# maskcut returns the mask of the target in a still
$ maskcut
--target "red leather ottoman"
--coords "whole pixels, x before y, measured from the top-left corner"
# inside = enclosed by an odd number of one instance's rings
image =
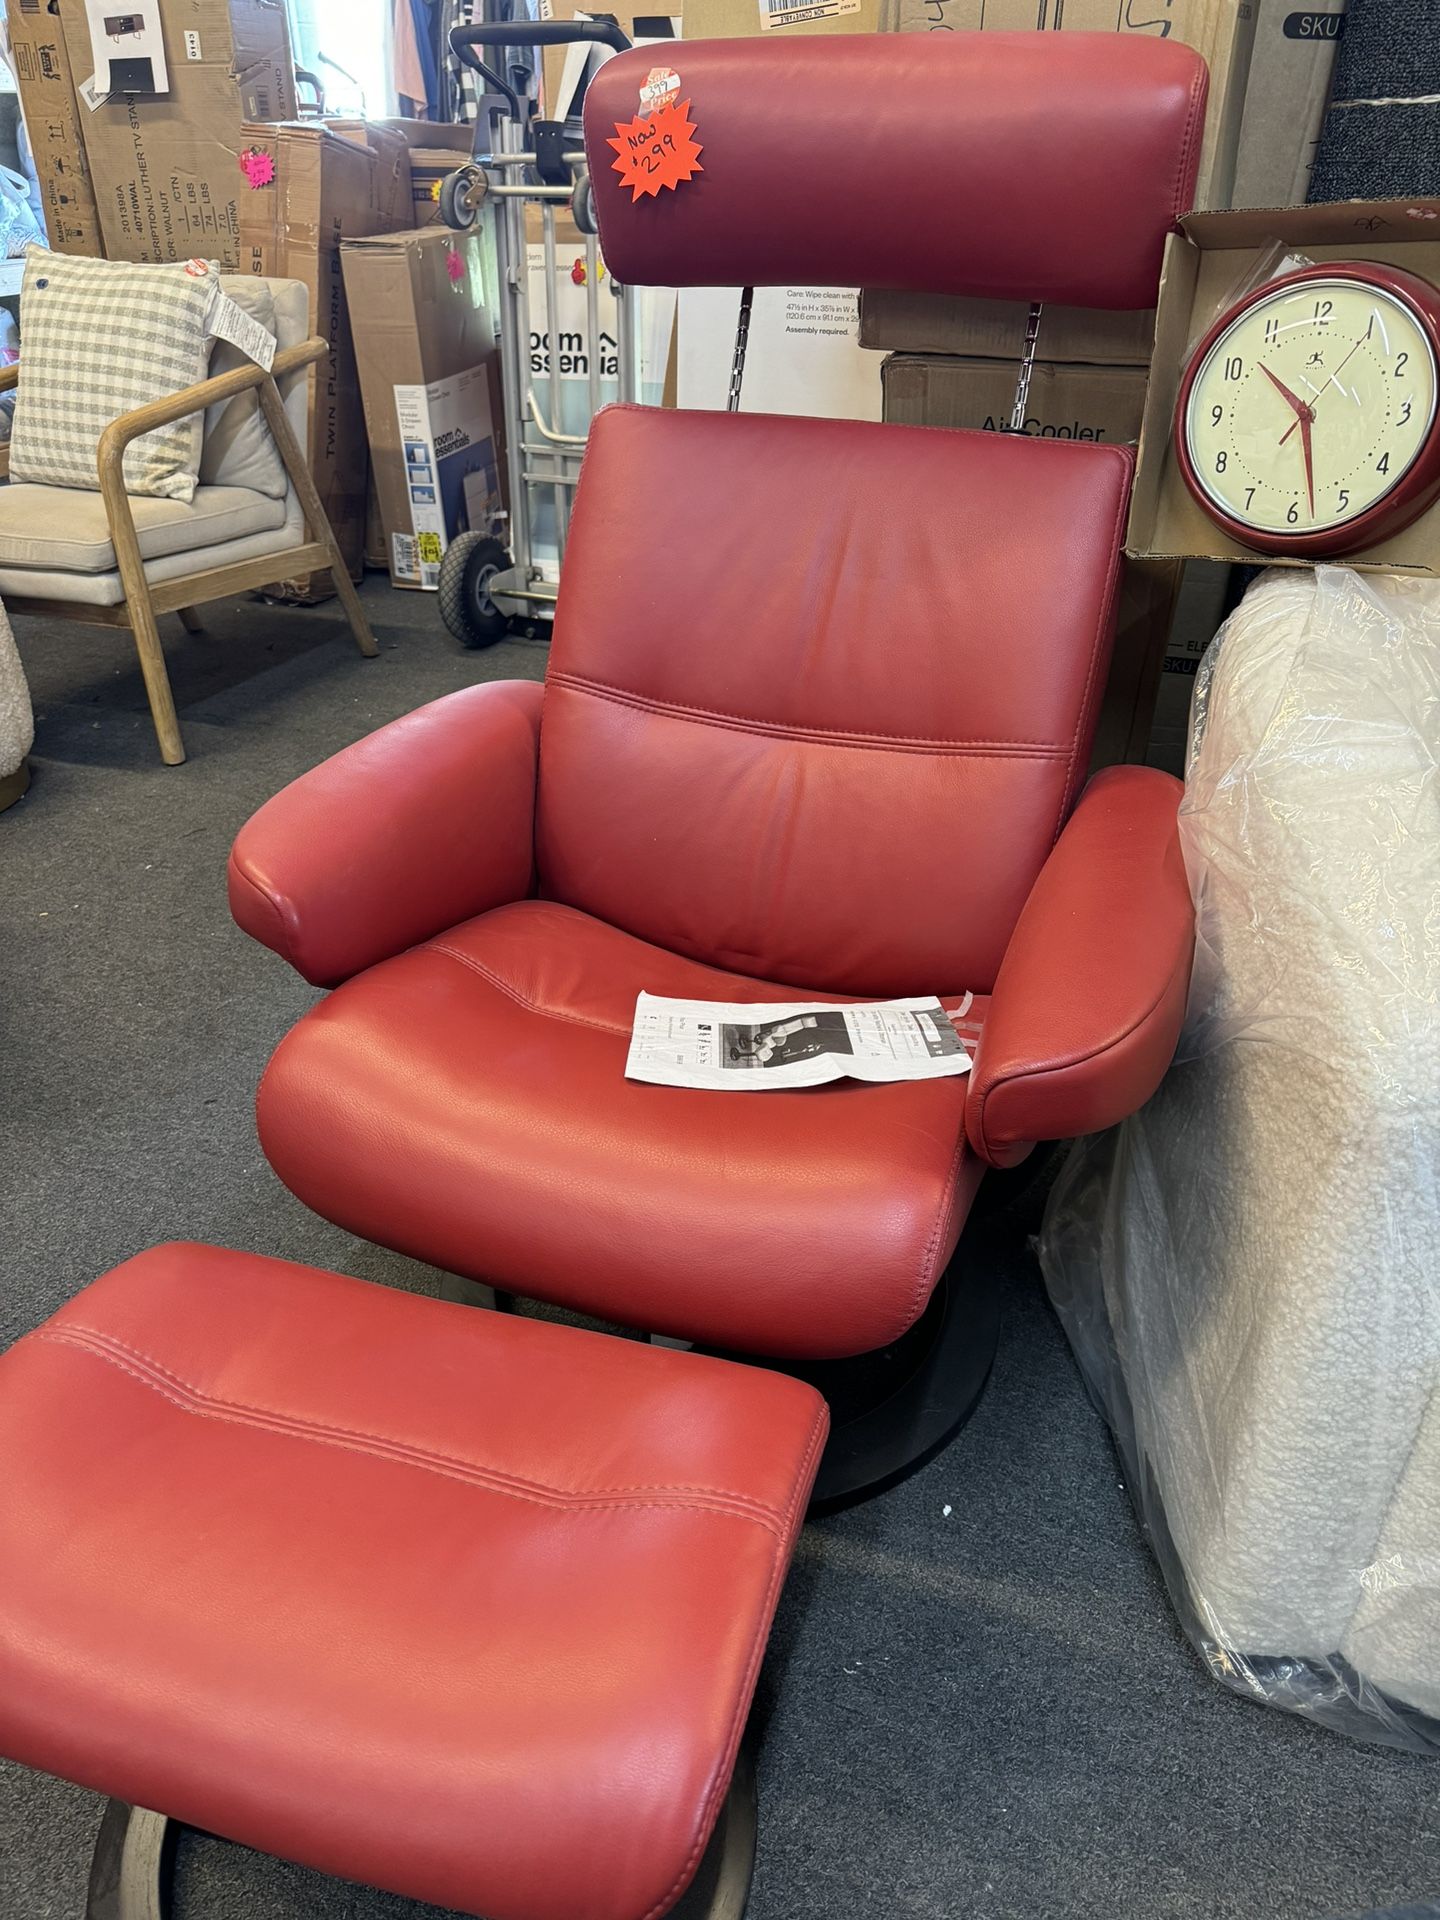
[[[0,1359],[0,1751],[127,1802],[337,1875],[496,1920],[639,1920],[669,1911],[695,1875],[725,1801],[761,1657],[828,1425],[823,1401],[796,1380],[695,1355],[408,1295],[311,1268],[192,1244],[173,1244],[134,1258],[95,1283]],[[92,1912],[120,1912],[115,1886],[92,1883]],[[114,1883],[123,1863],[101,1852],[96,1879]]]

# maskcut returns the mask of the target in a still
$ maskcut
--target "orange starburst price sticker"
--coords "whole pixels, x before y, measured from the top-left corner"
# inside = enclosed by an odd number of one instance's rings
[[[702,147],[694,140],[695,128],[689,117],[690,101],[663,104],[647,116],[616,124],[617,137],[607,141],[618,154],[613,166],[624,184],[630,187],[634,202],[647,195],[658,195],[662,188],[674,189],[704,170],[698,162]]]

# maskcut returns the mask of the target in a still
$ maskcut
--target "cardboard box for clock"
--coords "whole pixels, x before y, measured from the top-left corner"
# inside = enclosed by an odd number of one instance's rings
[[[1155,349],[1141,432],[1126,549],[1135,558],[1208,559],[1283,566],[1311,565],[1311,560],[1262,555],[1231,538],[1205,513],[1186,486],[1173,450],[1173,423],[1178,390],[1189,351],[1233,297],[1264,252],[1275,244],[1318,263],[1349,260],[1385,262],[1440,285],[1440,199],[1400,202],[1349,202],[1281,209],[1197,213],[1187,216],[1167,246],[1156,323]],[[1398,535],[1335,562],[1364,571],[1401,571],[1440,576],[1440,506],[1439,502]]]

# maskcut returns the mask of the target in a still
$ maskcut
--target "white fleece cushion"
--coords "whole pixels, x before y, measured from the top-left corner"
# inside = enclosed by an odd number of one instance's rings
[[[1188,772],[1180,827],[1198,913],[1198,947],[1180,1059],[1153,1100],[1108,1142],[1114,1159],[1086,1196],[1069,1169],[1048,1210],[1041,1255],[1052,1294],[1087,1370],[1148,1470],[1139,1479],[1156,1534],[1173,1539],[1190,1624],[1217,1670],[1233,1676],[1258,1655],[1249,1690],[1373,1738],[1405,1739],[1387,1704],[1362,1682],[1432,1716],[1440,1714],[1440,948],[1440,582],[1323,568],[1266,573],[1227,623],[1201,686],[1209,704]]]
[[[4,608],[0,605],[0,780],[14,774],[30,750],[34,735],[33,716],[27,683]]]
[[[264,418],[257,392],[252,389],[207,409],[199,473],[199,485],[244,488],[278,500],[284,496],[288,484],[284,466]],[[221,281],[223,291],[273,336],[276,332],[275,300],[270,281],[253,275],[225,275]],[[217,375],[253,364],[239,349],[223,339],[215,342],[208,373]]]
[[[12,479],[98,490],[97,451],[102,432],[121,414],[172,395],[206,377],[210,353],[207,312],[217,270],[213,264],[145,265],[61,256],[34,245],[27,250],[21,297],[22,362],[11,447]],[[197,414],[138,437],[126,450],[123,469],[127,494],[190,501],[197,482],[204,422]]]

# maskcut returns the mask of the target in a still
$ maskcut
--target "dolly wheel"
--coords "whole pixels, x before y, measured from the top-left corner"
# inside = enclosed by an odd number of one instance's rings
[[[475,649],[487,648],[507,636],[510,618],[496,607],[490,595],[491,584],[497,574],[511,567],[510,555],[501,540],[476,532],[462,533],[449,544],[442,561],[438,585],[439,610],[447,629],[465,647]]]
[[[588,172],[580,175],[573,190],[571,213],[573,221],[582,234],[593,235],[598,233],[598,225],[594,208],[592,184]]]
[[[475,226],[487,189],[485,175],[474,167],[462,167],[444,178],[440,185],[438,201],[441,220],[453,230],[464,232]]]

